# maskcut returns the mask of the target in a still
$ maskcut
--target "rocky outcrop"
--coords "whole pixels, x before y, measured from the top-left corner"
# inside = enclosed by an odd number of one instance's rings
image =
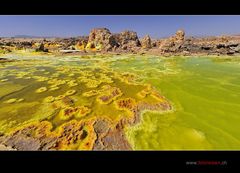
[[[170,52],[176,52],[180,49],[184,42],[185,32],[182,30],[178,30],[175,35],[162,41],[160,44],[159,50],[160,49],[163,53]]]
[[[0,151],[15,151],[17,150],[11,147],[0,144]]]
[[[125,136],[122,128],[118,125],[114,126],[116,127],[111,127],[111,123],[108,121],[104,119],[100,119],[95,122],[94,127],[95,131],[97,135],[97,138],[94,144],[93,150],[130,150],[132,149]]]
[[[104,28],[95,28],[97,29],[93,29],[90,33],[87,45],[86,44],[86,49],[99,50],[104,50],[108,51],[113,49],[113,47],[117,46],[115,39],[109,30],[110,29]]]
[[[197,38],[193,38],[193,37],[185,40],[179,51],[182,52],[184,51],[188,51],[190,55],[191,54],[206,54],[225,55],[229,55],[236,54],[240,53],[240,41],[230,37],[215,37]]]
[[[68,38],[1,38],[0,43],[0,53],[3,54],[13,52],[16,50],[26,50],[42,52],[78,53],[87,54],[95,54],[96,51],[100,51],[102,53],[108,53],[119,54],[123,53],[146,54],[162,55],[166,56],[175,55],[190,55],[194,54],[209,55],[233,55],[240,54],[240,36],[224,36],[216,37],[216,36],[200,38],[189,37],[185,37],[185,32],[182,30],[178,30],[175,35],[168,38],[162,39],[151,38],[147,35],[140,41],[136,32],[132,31],[124,31],[120,33],[113,34],[106,28],[96,28],[91,31],[89,36],[84,36]]]
[[[148,49],[152,48],[152,44],[151,39],[149,35],[146,35],[143,39],[142,37],[141,44],[142,48],[147,49]]]
[[[136,32],[132,31],[124,31],[119,34],[117,34],[115,35],[115,39],[120,46],[121,49],[126,50],[132,50],[137,47],[140,47],[141,45],[140,41],[139,40]]]

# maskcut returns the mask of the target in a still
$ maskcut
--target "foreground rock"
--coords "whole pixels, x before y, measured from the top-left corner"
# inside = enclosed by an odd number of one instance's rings
[[[97,139],[95,142],[93,150],[130,150],[132,149],[125,136],[123,132],[123,129],[118,125],[114,127],[111,127],[111,123],[106,120],[102,119],[99,120],[95,122],[97,123],[94,124],[94,128],[97,135]]]
[[[16,149],[14,149],[11,147],[0,144],[0,151],[16,151]]]

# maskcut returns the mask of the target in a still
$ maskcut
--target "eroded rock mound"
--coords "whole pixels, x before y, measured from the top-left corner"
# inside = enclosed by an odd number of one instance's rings
[[[121,48],[125,50],[127,49],[131,49],[137,47],[139,47],[141,45],[136,32],[132,31],[124,31],[119,34],[115,35],[115,37],[117,41],[121,47]]]
[[[111,122],[105,119],[100,119],[95,122],[94,127],[95,131],[97,135],[97,138],[94,145],[93,150],[130,150],[132,149],[125,136],[121,126],[118,124],[115,126],[111,126]]]
[[[141,40],[141,44],[142,48],[147,49],[152,48],[152,44],[151,39],[149,35],[147,35]]]
[[[182,30],[178,30],[175,35],[162,41],[160,44],[160,49],[163,53],[168,52],[176,52],[180,49],[184,42],[185,32]]]
[[[104,28],[97,28],[92,30],[91,30],[88,41],[88,44],[86,45],[86,49],[99,50],[104,50],[108,51],[112,49],[115,46],[117,46],[117,44],[113,36],[109,30],[110,29]]]

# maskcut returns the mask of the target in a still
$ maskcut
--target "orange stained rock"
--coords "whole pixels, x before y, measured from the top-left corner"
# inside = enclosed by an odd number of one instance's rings
[[[83,134],[82,139],[79,146],[78,145],[78,150],[92,150],[92,149],[94,145],[94,143],[97,137],[93,127],[94,121],[93,121],[89,120],[91,121],[86,122],[83,128]]]
[[[85,106],[81,106],[79,107],[78,108],[78,113],[75,114],[75,115],[76,118],[80,118],[85,116],[91,112],[91,108],[90,110],[89,108]]]
[[[116,104],[117,109],[124,110],[129,110],[133,109],[136,105],[136,101],[134,99],[130,98],[123,98],[125,99],[120,99],[115,101],[115,106]]]
[[[72,116],[76,114],[79,110],[79,108],[77,107],[65,107],[67,108],[62,108],[64,109],[60,110],[59,116],[61,120],[67,120],[71,118],[72,118]]]
[[[114,100],[119,97],[123,94],[121,90],[120,89],[116,87],[114,87],[110,88],[111,89],[105,91],[100,95],[97,97],[97,101],[102,104],[107,104],[111,103]]]

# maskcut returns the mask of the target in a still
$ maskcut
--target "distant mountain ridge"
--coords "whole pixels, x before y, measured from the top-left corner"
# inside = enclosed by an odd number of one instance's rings
[[[55,36],[48,36],[42,37],[44,36],[39,36],[25,35],[15,35],[14,38],[58,38]]]

